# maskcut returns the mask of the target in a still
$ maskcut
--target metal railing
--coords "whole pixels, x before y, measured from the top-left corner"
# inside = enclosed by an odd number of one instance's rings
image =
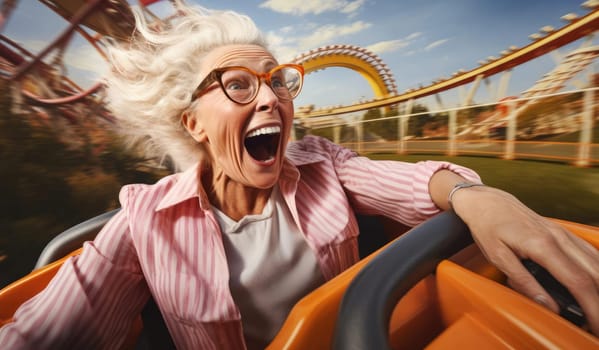
[[[362,154],[375,153],[422,154],[471,155],[492,156],[507,159],[531,159],[556,161],[581,166],[599,166],[599,143],[593,141],[593,134],[599,115],[599,87],[582,89],[528,98],[516,98],[501,102],[408,114],[401,114],[367,120],[360,118],[334,118],[328,123],[313,119],[313,126],[304,123],[306,133],[322,135]],[[427,124],[421,122],[420,118],[426,118]]]

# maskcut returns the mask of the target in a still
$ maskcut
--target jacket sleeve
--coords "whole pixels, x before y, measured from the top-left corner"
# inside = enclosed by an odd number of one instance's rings
[[[449,162],[431,161],[422,161],[414,163],[386,160],[372,160],[366,157],[358,156],[355,152],[337,145],[325,139],[310,137],[306,140],[321,150],[326,149],[353,208],[358,213],[369,215],[383,215],[392,218],[409,226],[414,226],[439,213],[441,209],[436,206],[431,197],[428,188],[429,182],[434,173],[443,169],[450,170],[471,181],[480,181],[479,175],[472,170]]]
[[[15,314],[12,322],[0,329],[0,349],[57,349],[76,348],[95,349],[118,348],[125,338],[135,318],[140,312],[149,297],[149,293],[140,268],[136,252],[131,240],[126,210],[120,210],[105,226],[93,242],[85,242],[82,254],[71,258],[66,261],[45,289],[20,307]]]

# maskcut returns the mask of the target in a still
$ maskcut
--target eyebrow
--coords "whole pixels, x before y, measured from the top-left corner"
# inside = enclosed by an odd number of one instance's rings
[[[264,72],[268,72],[279,65],[281,64],[276,61],[277,60],[271,59],[264,59],[259,63],[260,69],[264,70]],[[224,65],[216,66],[211,68],[210,72],[214,70],[214,69],[230,67],[235,66],[240,66],[248,68],[253,70],[256,71],[256,70],[252,68],[247,66],[245,63],[247,63],[247,60],[233,60]]]

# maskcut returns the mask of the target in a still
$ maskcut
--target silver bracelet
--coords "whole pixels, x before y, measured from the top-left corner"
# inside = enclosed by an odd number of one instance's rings
[[[477,186],[484,186],[486,185],[482,183],[466,182],[461,182],[456,184],[450,192],[448,196],[448,202],[450,209],[454,209],[453,207],[452,198],[456,191],[460,190],[460,189],[472,187]]]

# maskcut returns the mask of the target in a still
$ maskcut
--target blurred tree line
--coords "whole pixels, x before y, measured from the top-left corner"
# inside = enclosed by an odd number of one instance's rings
[[[118,207],[118,192],[123,184],[137,182],[151,183],[164,175],[164,171],[140,166],[142,159],[126,151],[110,131],[104,131],[109,137],[99,153],[89,137],[84,137],[84,142],[75,146],[65,141],[64,130],[53,126],[53,120],[43,121],[37,115],[12,114],[10,86],[2,80],[0,89],[0,288],[29,273],[46,243],[58,234],[68,228],[99,214]],[[80,127],[79,132],[91,131]]]
[[[372,108],[363,113],[361,120],[366,121],[373,121],[364,123],[365,138],[379,137],[389,141],[397,140],[399,135],[398,124],[399,119],[394,117],[403,114],[398,110],[397,106],[391,106],[388,108]],[[419,104],[415,104],[412,109],[411,114],[419,114],[408,119],[408,129],[406,135],[422,137],[424,128],[428,125],[430,126],[443,125],[447,123],[447,113],[435,114],[431,114],[426,106]],[[345,142],[357,139],[354,123],[351,125],[341,125],[341,142]],[[319,129],[309,130],[309,133],[334,140],[332,127]]]
[[[364,121],[363,125],[364,137],[364,141],[374,141],[378,139],[383,139],[386,141],[394,141],[398,139],[399,135],[398,116],[407,114],[399,109],[396,104],[387,108],[372,108],[363,113],[360,120]],[[444,129],[446,135],[449,116],[449,112],[430,112],[428,108],[424,105],[416,103],[411,110],[407,125],[406,136],[417,137],[425,137],[425,130],[429,130]],[[469,124],[475,122],[481,113],[492,111],[496,108],[493,106],[480,106],[458,111],[457,116],[457,124]],[[357,140],[356,123],[351,123],[344,125],[340,125],[341,142],[351,142]],[[296,132],[298,138],[308,133],[328,138],[334,141],[333,128],[331,127],[317,129],[303,130],[301,134]]]
[[[384,118],[390,118],[364,124],[365,131],[378,135],[388,141],[398,139],[398,119],[394,117],[402,114],[395,105],[386,110],[377,108],[371,109],[364,113],[363,120],[374,120]],[[427,107],[421,104],[415,103],[410,114],[415,114],[409,118],[406,132],[406,136],[423,137],[425,129],[430,129],[447,128],[449,117],[449,112],[431,113]],[[494,109],[492,106],[480,106],[458,111],[457,116],[457,124],[472,123],[480,113]]]

